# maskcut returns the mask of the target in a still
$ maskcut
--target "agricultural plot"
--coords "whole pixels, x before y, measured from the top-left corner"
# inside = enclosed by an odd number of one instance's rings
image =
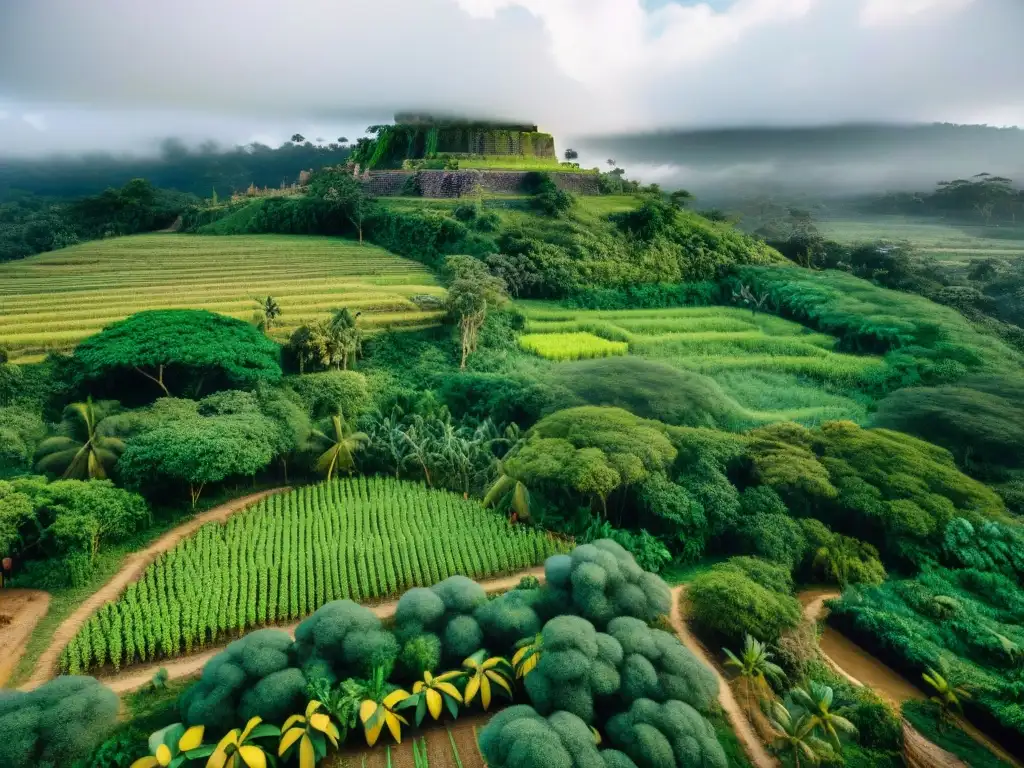
[[[527,334],[520,336],[519,343],[522,349],[549,360],[579,360],[627,354],[629,346],[626,342],[608,340],[587,332],[571,332],[569,333],[549,333]]]
[[[412,587],[431,585],[456,574],[485,578],[534,566],[564,549],[559,541],[536,529],[514,526],[501,515],[485,510],[475,501],[390,478],[358,476],[305,487],[261,500],[252,510],[232,517],[225,525],[209,524],[159,559],[115,602],[106,604],[72,640],[60,658],[61,669],[75,675],[110,663],[116,668],[138,662],[176,656],[231,637],[247,629],[302,618],[331,600],[367,601],[395,595]]]
[[[594,336],[629,349],[628,353],[708,377],[721,393],[724,410],[732,412],[731,425],[738,428],[782,420],[792,420],[811,425],[834,419],[850,419],[862,423],[866,417],[865,399],[856,392],[859,384],[881,369],[881,358],[836,352],[836,339],[775,316],[729,307],[694,307],[651,310],[592,311],[566,309],[542,302],[519,302],[517,306],[526,318],[525,334],[519,339],[524,348],[544,347],[543,336],[551,336],[546,349],[568,348],[567,338]],[[549,359],[579,359],[551,355]]]
[[[16,360],[72,348],[77,342],[132,313],[148,309],[202,308],[245,320],[251,319],[257,307],[254,298],[271,294],[282,307],[281,325],[272,331],[281,340],[297,326],[328,315],[333,309],[344,307],[363,313],[360,322],[369,331],[390,327],[420,327],[438,322],[440,312],[422,309],[412,299],[418,295],[443,296],[443,289],[425,267],[376,247],[336,238],[287,236],[216,236],[153,234],[96,241],[0,265],[0,341]]]

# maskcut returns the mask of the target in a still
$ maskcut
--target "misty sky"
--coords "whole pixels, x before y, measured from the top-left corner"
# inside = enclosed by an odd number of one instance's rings
[[[71,0],[0,0],[0,153],[30,154],[97,149],[147,150],[169,135],[232,144],[256,140],[276,144],[298,130],[310,139],[357,138],[368,123],[386,121],[398,109],[425,109],[532,120],[561,137],[658,129],[750,125],[815,125],[855,121],[949,121],[1024,126],[1024,0],[473,0]]]

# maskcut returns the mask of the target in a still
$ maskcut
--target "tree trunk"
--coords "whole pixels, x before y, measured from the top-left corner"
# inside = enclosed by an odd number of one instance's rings
[[[158,366],[158,376],[155,377],[135,365],[135,370],[139,373],[157,384],[164,393],[165,396],[170,397],[171,395],[163,381],[164,365],[162,364]]]

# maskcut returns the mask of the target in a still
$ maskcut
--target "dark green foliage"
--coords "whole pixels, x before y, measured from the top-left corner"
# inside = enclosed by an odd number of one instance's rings
[[[943,552],[949,565],[1002,574],[1024,585],[1024,528],[1018,525],[1010,525],[990,522],[976,525],[963,518],[954,518],[945,529],[943,543]]]
[[[398,667],[403,676],[412,680],[422,680],[424,671],[434,672],[439,668],[441,661],[441,643],[436,634],[424,633],[408,639],[404,644],[398,658]]]
[[[643,309],[690,306],[707,306],[719,300],[719,285],[712,281],[686,283],[647,283],[616,288],[594,288],[577,291],[565,300],[566,305],[575,308],[600,310]]]
[[[287,382],[303,400],[311,417],[315,419],[321,419],[342,412],[347,420],[354,420],[369,407],[370,397],[366,376],[354,371],[327,371],[288,378]]]
[[[135,382],[135,389],[151,391],[153,397],[173,391],[195,394],[201,389],[246,388],[261,382],[271,382],[280,379],[279,347],[251,324],[203,310],[152,310],[135,314],[109,326],[103,331],[79,344],[74,353],[75,374],[79,385],[101,385],[109,390],[123,389],[122,377]]]
[[[968,716],[982,727],[1018,745],[1024,743],[1024,714],[1020,703],[1021,669],[1020,662],[1024,641],[1024,604],[1018,583],[999,574],[968,569],[953,571],[937,568],[909,580],[891,580],[878,587],[850,588],[832,609],[829,620],[839,630],[914,681],[930,668],[947,670],[943,676],[953,684],[970,686],[972,698],[964,703]]]
[[[480,733],[479,740],[480,750],[490,768],[594,768],[605,765],[625,768],[633,763],[603,762],[590,730],[582,720],[567,712],[556,712],[546,719],[530,706],[518,705],[504,709],[494,716]]]
[[[874,425],[907,433],[946,448],[953,454],[960,466],[971,472],[992,472],[1002,468],[1018,468],[1024,464],[1024,386],[1012,378],[969,379],[956,386],[905,389],[894,393],[881,402],[873,420]]]
[[[606,634],[596,632],[593,625],[584,619],[572,616],[559,616],[546,623],[541,633],[543,651],[537,667],[525,677],[524,684],[531,701],[541,715],[548,715],[559,710],[571,713],[590,725],[595,722],[595,699],[616,695],[622,683],[619,668],[623,661],[622,648],[618,641]]]
[[[706,768],[725,768],[728,764],[721,746],[717,740],[714,728],[696,709],[680,701],[670,701],[660,704],[648,699],[640,699],[632,704],[628,711],[612,717],[607,723],[607,734],[609,743],[630,757],[638,768],[673,768],[685,766],[702,766]]]
[[[438,395],[454,416],[479,421],[489,418],[497,424],[514,422],[524,428],[534,424],[558,398],[558,392],[551,387],[524,376],[464,372],[445,376],[439,383],[437,389]],[[486,353],[484,348],[475,353],[479,356]]]
[[[623,231],[642,241],[650,241],[658,236],[669,232],[675,223],[677,211],[677,207],[664,201],[652,198],[644,201],[635,209],[611,215],[610,219]]]
[[[957,727],[950,727],[941,723],[939,708],[934,703],[926,701],[910,701],[903,704],[902,716],[927,739],[941,748],[955,755],[973,768],[1005,768],[1007,763],[997,757],[986,747],[976,741],[969,735]]]
[[[723,426],[728,422],[731,409],[719,386],[710,378],[662,363],[631,356],[619,356],[598,359],[563,363],[554,367],[549,378],[551,382],[567,389],[584,403],[593,406],[610,406],[625,409],[640,417],[679,426]]]
[[[600,540],[593,543],[576,547],[570,555],[555,555],[545,562],[545,572],[548,586],[563,602],[564,610],[569,608],[591,622],[599,629],[606,627],[609,621],[619,616],[631,616],[649,623],[669,611],[671,600],[669,588],[660,578],[641,569],[630,554],[618,544],[609,540]]]
[[[575,201],[571,194],[558,188],[548,173],[540,172],[530,172],[523,186],[532,194],[531,207],[543,216],[558,217],[569,211],[573,206]]]
[[[535,636],[541,630],[542,622],[541,617],[554,613],[558,608],[549,597],[549,592],[543,588],[525,589],[518,588],[498,596],[481,605],[475,612],[475,617],[481,628],[485,647],[495,654],[509,654],[518,640]]]
[[[483,632],[474,615],[475,611],[487,602],[485,590],[476,582],[464,576],[451,577],[429,588],[414,588],[405,592],[399,600],[395,615],[395,631],[399,641],[404,643],[425,632],[435,635],[441,642],[441,659],[446,664],[457,664],[480,649],[483,644]]]
[[[306,682],[301,670],[295,666],[291,639],[286,632],[272,629],[256,630],[233,642],[205,665],[199,682],[183,694],[178,703],[182,720],[187,726],[204,725],[212,735],[222,734],[255,716],[274,723],[301,709],[305,702]]]
[[[0,407],[0,477],[17,474],[29,470],[36,447],[45,436],[46,432],[42,419],[30,408],[12,405],[7,407]]]
[[[624,702],[631,702],[643,698],[661,702],[678,700],[706,713],[718,698],[718,684],[714,674],[672,635],[660,629],[653,629],[640,620],[629,617],[620,617],[609,622],[607,633],[621,645],[623,655],[620,667],[621,687],[618,694]]]
[[[673,560],[672,554],[661,540],[643,529],[636,532],[614,527],[606,520],[600,523],[594,522],[581,538],[576,539],[582,544],[602,539],[609,539],[616,542],[632,555],[634,559],[643,570],[657,574]]]
[[[744,518],[740,533],[744,551],[783,566],[790,570],[796,567],[805,556],[806,544],[800,526],[797,521],[785,514],[770,514],[759,513]]]
[[[369,679],[375,667],[383,667],[389,675],[399,653],[399,644],[392,633],[382,628],[380,620],[372,611],[349,600],[341,600],[328,603],[320,608],[296,628],[294,653],[297,661],[309,678],[324,677],[336,681],[351,677]]]
[[[747,633],[764,642],[776,642],[783,632],[796,627],[802,617],[799,602],[787,591],[776,591],[788,581],[788,571],[752,558],[735,558],[696,577],[689,586],[687,596],[691,606],[691,617],[698,629],[718,643],[731,647],[739,646]]]
[[[661,540],[668,542],[675,553],[683,562],[695,562],[704,553],[708,524],[703,504],[684,486],[672,482],[662,475],[653,475],[640,487],[640,498],[650,514],[654,517],[652,530],[660,532]]]
[[[115,726],[120,702],[117,695],[91,677],[59,677],[29,692],[0,690],[0,764],[8,768],[61,768],[86,755],[106,738]]]

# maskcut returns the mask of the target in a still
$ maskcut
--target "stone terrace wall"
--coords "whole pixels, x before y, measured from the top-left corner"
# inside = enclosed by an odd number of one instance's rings
[[[498,171],[469,169],[456,171],[432,170],[410,171],[371,171],[358,177],[370,196],[393,196],[408,193],[417,187],[422,196],[430,198],[455,198],[470,194],[478,187],[487,192],[502,194],[522,194],[528,171]],[[599,195],[597,175],[556,172],[550,172],[550,176],[558,188],[580,195]]]

